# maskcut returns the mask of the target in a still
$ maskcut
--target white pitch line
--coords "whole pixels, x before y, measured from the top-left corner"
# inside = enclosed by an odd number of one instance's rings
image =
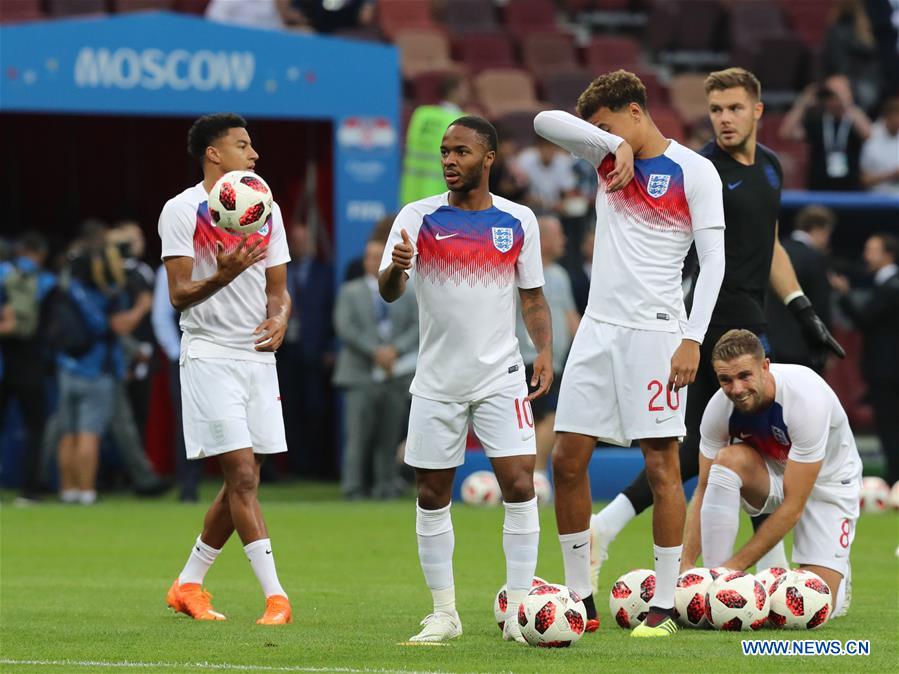
[[[325,667],[246,665],[227,663],[196,662],[192,663],[155,662],[125,661],[89,661],[67,660],[30,660],[0,659],[0,665],[39,666],[97,667],[110,668],[159,668],[183,670],[188,669],[227,671],[301,672],[312,673],[334,672],[341,674],[450,674],[445,672],[372,668]]]

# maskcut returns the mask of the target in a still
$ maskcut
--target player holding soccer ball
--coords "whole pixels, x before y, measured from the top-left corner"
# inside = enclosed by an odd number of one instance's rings
[[[683,558],[684,568],[692,566],[701,552],[706,567],[722,566],[741,571],[751,566],[794,529],[793,562],[816,573],[827,583],[835,600],[834,615],[841,615],[850,571],[850,551],[858,515],[862,465],[846,415],[835,393],[817,373],[803,366],[770,364],[759,339],[749,330],[730,330],[715,344],[711,358],[721,387],[709,403],[702,417],[699,479],[687,526]],[[750,515],[770,515],[743,547],[733,553],[741,507]]]
[[[457,119],[447,128],[440,149],[448,192],[407,204],[395,219],[381,265],[380,293],[387,302],[394,301],[405,291],[409,277],[415,276],[414,287],[419,306],[421,337],[417,370],[411,387],[412,399],[405,462],[415,468],[418,492],[416,528],[421,566],[433,597],[433,612],[422,621],[423,629],[410,640],[425,642],[447,641],[463,634],[456,607],[452,564],[454,533],[449,509],[455,469],[464,462],[465,439],[470,420],[490,459],[502,491],[504,507],[503,544],[507,565],[508,617],[503,628],[503,639],[525,642],[516,618],[518,607],[529,590],[537,562],[539,522],[533,477],[536,449],[530,400],[545,394],[553,381],[551,315],[541,289],[544,283],[537,221],[531,209],[491,194],[488,189],[489,170],[496,156],[497,138],[495,128],[483,118],[468,116]],[[515,332],[515,290],[520,296],[525,326],[538,351],[531,385],[537,388],[529,394]]]
[[[625,446],[639,439],[654,500],[653,527],[656,585],[651,610],[632,636],[667,636],[678,629],[673,617],[675,586],[679,570],[685,509],[678,456],[678,438],[684,436],[685,387],[692,382],[699,364],[700,349],[724,273],[724,218],[720,180],[710,161],[660,134],[647,111],[645,87],[636,75],[621,70],[598,77],[579,98],[576,109],[581,118],[559,111],[538,113],[534,125],[537,133],[596,166],[601,184],[596,200],[597,220],[593,273],[587,309],[571,347],[561,388],[555,425],[557,440],[553,456],[557,521],[565,571],[565,584],[585,598],[591,632],[599,626],[590,581],[590,487],[587,469],[597,440]],[[681,271],[685,257],[695,241],[700,264],[693,309],[687,322],[681,286]]]
[[[258,502],[259,467],[265,455],[287,451],[274,353],[282,342],[291,306],[286,287],[286,267],[289,257],[280,209],[275,203],[271,216],[257,234],[237,236],[211,224],[207,195],[220,177],[231,170],[252,171],[258,158],[241,117],[231,114],[214,114],[199,118],[188,131],[188,152],[203,165],[203,181],[167,201],[159,218],[159,230],[172,305],[181,312],[182,339],[180,365],[185,445],[189,460],[217,456],[225,483],[207,512],[202,530],[178,579],[173,583],[166,599],[170,607],[199,620],[224,620],[224,616],[212,608],[209,594],[202,589],[204,576],[235,529],[266,597],[266,610],[257,623],[274,626],[291,622],[291,606],[277,576],[271,542]]]

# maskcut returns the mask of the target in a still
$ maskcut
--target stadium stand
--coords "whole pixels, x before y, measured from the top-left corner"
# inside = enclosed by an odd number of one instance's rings
[[[463,63],[470,73],[474,75],[488,68],[510,68],[518,65],[513,44],[507,33],[499,31],[456,35],[453,41],[453,52],[457,59]]]
[[[497,118],[509,112],[524,111],[536,111],[543,108],[537,98],[535,84],[531,75],[527,71],[516,69],[498,68],[483,71],[474,80],[475,91],[481,104],[491,118]]]
[[[434,29],[409,29],[398,33],[395,38],[394,43],[400,50],[401,58],[401,69],[405,79],[410,79],[421,73],[431,71],[452,70],[454,65],[450,57],[450,51],[449,40],[442,31]]]

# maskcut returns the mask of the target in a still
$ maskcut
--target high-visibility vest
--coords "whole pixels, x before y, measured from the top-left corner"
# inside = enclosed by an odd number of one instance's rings
[[[417,108],[413,113],[408,126],[401,184],[400,200],[402,205],[446,191],[446,186],[441,161],[440,146],[444,133],[449,125],[464,114],[440,106],[432,105],[425,105]]]

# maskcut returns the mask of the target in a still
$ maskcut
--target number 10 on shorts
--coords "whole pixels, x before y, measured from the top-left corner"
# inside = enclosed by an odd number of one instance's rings
[[[523,430],[526,426],[529,428],[534,428],[533,414],[530,402],[525,398],[516,398],[514,401],[515,410],[519,429]]]

